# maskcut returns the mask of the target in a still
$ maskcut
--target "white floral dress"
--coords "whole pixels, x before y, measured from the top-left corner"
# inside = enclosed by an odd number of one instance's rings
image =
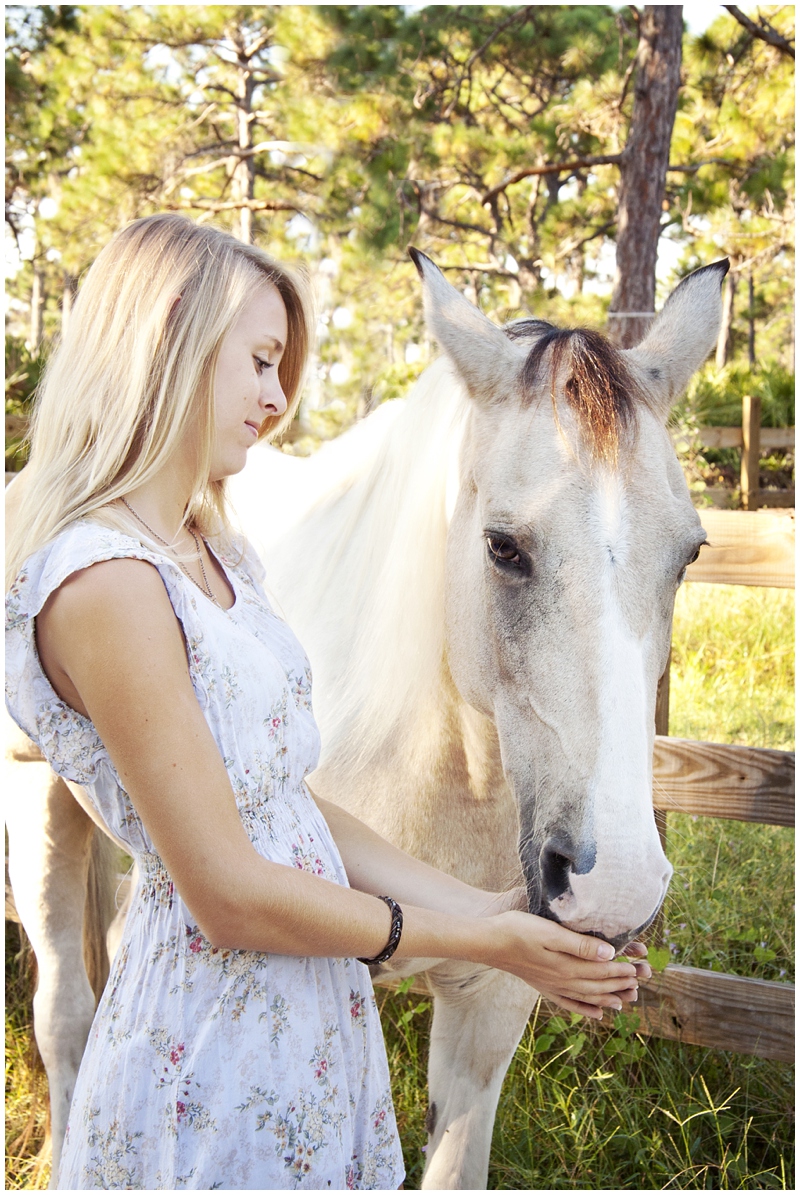
[[[368,969],[354,959],[297,958],[260,952],[213,948],[198,929],[164,867],[91,722],[59,700],[42,670],[35,650],[34,619],[51,593],[72,573],[102,560],[129,556],[149,561],[158,569],[184,633],[193,688],[226,764],[243,824],[256,849],[267,859],[348,884],[332,835],[303,782],[318,760],[318,734],[311,710],[308,661],[288,625],[273,613],[259,584],[260,568],[250,551],[238,565],[220,556],[236,598],[230,611],[220,610],[193,585],[172,560],[146,548],[138,540],[82,519],[27,560],[6,599],[7,704],[15,721],[34,740],[57,773],[84,786],[105,823],[136,859],[141,879],[91,1032],[75,1090],[59,1178],[60,1189],[396,1189],[403,1177],[384,1047]]]

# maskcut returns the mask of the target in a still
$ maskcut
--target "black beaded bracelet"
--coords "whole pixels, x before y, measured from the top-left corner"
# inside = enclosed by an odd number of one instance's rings
[[[378,898],[386,903],[390,909],[392,915],[390,932],[386,946],[379,954],[372,958],[359,958],[358,961],[368,965],[376,965],[387,961],[395,952],[399,944],[403,926],[403,915],[400,907],[395,900],[388,896],[383,895]]]

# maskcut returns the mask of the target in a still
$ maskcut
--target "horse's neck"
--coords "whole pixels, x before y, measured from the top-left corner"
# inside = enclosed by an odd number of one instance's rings
[[[377,444],[361,433],[369,448],[365,469],[349,461],[344,481],[339,470],[313,508],[283,536],[263,546],[269,581],[311,658],[315,679],[315,706],[327,751],[348,752],[361,760],[380,753],[404,735],[411,709],[437,704],[441,696],[444,649],[444,559],[447,530],[447,486],[455,466],[467,406],[444,365],[439,362],[427,372]],[[325,463],[310,463],[311,489],[315,488],[312,474]]]
[[[410,852],[483,886],[510,883],[514,858],[477,859],[467,849],[468,835],[485,834],[488,841],[515,843],[517,818],[504,782],[494,725],[464,704],[449,675],[445,642],[445,550],[449,512],[455,499],[458,454],[467,412],[466,399],[455,387],[446,366],[438,362],[423,378],[377,444],[363,433],[370,452],[364,469],[349,462],[346,480],[335,474],[327,492],[284,538],[265,552],[269,576],[288,618],[309,653],[314,673],[314,706],[322,734],[323,758],[312,782],[320,794],[343,805]],[[455,822],[465,830],[463,845]]]
[[[382,751],[359,759],[344,742],[325,754],[310,783],[317,794],[346,808],[400,848],[473,886],[491,891],[507,890],[523,883],[515,845],[520,834],[517,809],[504,777],[495,725],[467,705],[452,685],[443,683],[438,700],[409,709],[407,722],[393,739],[384,739]],[[475,851],[475,842],[486,843],[487,851]]]

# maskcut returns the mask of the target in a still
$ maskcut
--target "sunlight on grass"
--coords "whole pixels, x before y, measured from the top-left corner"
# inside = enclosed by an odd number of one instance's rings
[[[794,591],[787,590],[693,583],[683,585],[677,594],[673,627],[673,650],[670,680],[670,735],[684,738],[791,750],[794,746]]]

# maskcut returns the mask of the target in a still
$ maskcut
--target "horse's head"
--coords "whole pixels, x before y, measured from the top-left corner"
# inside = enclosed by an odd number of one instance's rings
[[[460,488],[449,531],[447,558],[447,646],[449,667],[463,699],[495,721],[505,774],[520,809],[520,853],[531,911],[622,945],[652,920],[664,897],[672,871],[659,842],[652,808],[652,760],[657,682],[667,666],[675,591],[705,538],[665,427],[669,407],[714,345],[720,320],[720,285],[728,264],[719,262],[690,275],[674,291],[642,345],[620,352],[596,332],[559,330],[539,320],[520,321],[501,331],[454,290],[427,257],[413,253],[424,285],[430,327],[473,398],[461,461]]]

